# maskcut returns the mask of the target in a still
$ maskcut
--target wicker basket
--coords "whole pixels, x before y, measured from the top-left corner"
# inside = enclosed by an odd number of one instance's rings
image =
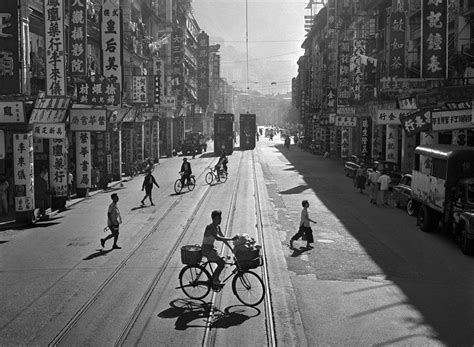
[[[195,265],[199,264],[202,258],[202,255],[201,246],[197,245],[186,245],[181,247],[181,260],[183,264],[190,265]]]

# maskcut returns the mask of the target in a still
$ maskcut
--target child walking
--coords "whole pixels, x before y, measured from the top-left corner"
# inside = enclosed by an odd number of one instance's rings
[[[307,242],[306,247],[308,249],[314,248],[310,245],[314,242],[311,226],[310,228],[310,222],[318,223],[310,218],[308,213],[309,203],[307,200],[303,200],[302,203],[303,208],[301,213],[300,226],[298,231],[290,240],[290,248],[293,248],[293,241],[297,240],[305,234],[306,242]]]

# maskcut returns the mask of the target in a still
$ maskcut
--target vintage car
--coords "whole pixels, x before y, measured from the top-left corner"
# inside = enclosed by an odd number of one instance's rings
[[[396,163],[388,161],[382,161],[378,160],[380,161],[375,161],[372,166],[376,168],[377,168],[377,170],[381,172],[385,170],[390,177],[391,179],[390,186],[390,190],[399,183],[403,175],[403,173],[399,171],[398,165]]]
[[[405,207],[408,215],[412,216],[416,214],[416,204],[412,198],[412,190],[411,186],[412,176],[411,174],[405,174],[397,185],[393,186],[392,198],[396,207]]]
[[[345,163],[344,168],[345,175],[349,177],[354,178],[358,169],[360,168],[361,164],[366,164],[366,166],[368,165],[368,161],[366,157],[362,156],[351,155]]]

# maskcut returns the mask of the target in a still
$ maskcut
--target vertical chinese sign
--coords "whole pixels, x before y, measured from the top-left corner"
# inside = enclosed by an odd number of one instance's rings
[[[395,125],[387,125],[386,132],[386,160],[389,161],[397,163],[398,161],[398,140],[399,126]]]
[[[422,53],[421,70],[420,77],[427,79],[446,79],[448,71],[447,66],[448,61],[447,56],[447,36],[448,0],[422,0],[421,16],[422,28],[422,43],[421,47]]]
[[[103,75],[115,82],[120,84],[122,90],[122,69],[121,54],[122,50],[120,6],[118,0],[103,0],[102,8],[101,27],[101,38],[102,60],[102,67]]]
[[[67,154],[67,147],[65,139],[49,139],[50,167],[50,173],[51,177],[50,180],[51,184],[50,188],[52,196],[57,197],[63,197],[67,196],[68,190],[68,185],[67,178],[68,180]]]
[[[209,36],[205,32],[201,32],[198,36],[198,57],[197,61],[198,67],[197,71],[198,77],[197,81],[198,95],[198,102],[201,108],[205,110],[209,103]]]
[[[338,91],[337,100],[337,106],[349,105],[349,99],[351,95],[350,87],[350,61],[351,45],[350,41],[342,41],[339,45],[339,61],[338,82],[337,93]]]
[[[76,176],[77,188],[91,188],[91,143],[90,132],[76,132]]]
[[[183,28],[177,26],[173,29],[171,49],[172,59],[172,88],[173,94],[178,96],[178,100],[181,101],[183,94],[183,76],[184,48],[184,33]]]
[[[346,127],[342,127],[341,130],[341,158],[346,158],[349,156],[350,144],[350,128]]]
[[[84,0],[70,0],[70,16],[69,21],[70,25],[69,36],[70,50],[69,48],[70,56],[70,65],[69,72],[71,77],[81,77],[86,75],[87,69],[87,57],[86,53],[87,49],[87,2]]]
[[[132,76],[133,80],[132,87],[132,103],[137,104],[143,104],[147,103],[147,77],[145,76]]]
[[[388,76],[401,78],[405,77],[405,51],[406,39],[407,17],[406,15],[407,11],[406,0],[395,0],[393,4],[392,4],[389,22],[390,23],[389,30],[389,53]]]
[[[362,90],[363,75],[362,68],[362,56],[365,56],[366,52],[366,42],[363,40],[353,40],[353,48],[351,58],[352,82],[352,96],[353,100],[357,102],[361,101],[362,94],[361,90]]]
[[[30,211],[34,210],[34,180],[33,139],[33,134],[31,133],[13,134],[13,144],[14,174],[15,196],[15,211],[20,212]]]
[[[361,128],[361,151],[362,156],[370,157],[371,155],[371,145],[370,141],[371,137],[371,119],[368,117],[362,117],[361,120],[360,124]]]
[[[64,2],[56,0],[44,0],[45,30],[46,62],[46,96],[66,96],[65,54],[65,45],[64,32],[65,28],[64,17]]]
[[[154,96],[153,100],[155,105],[160,105],[162,102],[164,95],[165,78],[164,63],[162,59],[158,59],[156,57],[153,61],[154,88]]]
[[[17,0],[2,0],[0,3],[0,82],[0,94],[15,94],[20,93],[19,60],[19,43],[18,20],[18,8]]]

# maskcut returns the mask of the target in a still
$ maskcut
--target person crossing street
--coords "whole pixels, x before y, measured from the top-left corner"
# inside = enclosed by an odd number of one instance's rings
[[[141,203],[142,207],[145,203],[144,202],[146,198],[149,198],[152,207],[154,204],[152,200],[152,193],[153,185],[156,185],[157,188],[160,188],[150,170],[148,170],[143,182],[142,187],[142,192],[144,189],[146,194],[141,201]]]

